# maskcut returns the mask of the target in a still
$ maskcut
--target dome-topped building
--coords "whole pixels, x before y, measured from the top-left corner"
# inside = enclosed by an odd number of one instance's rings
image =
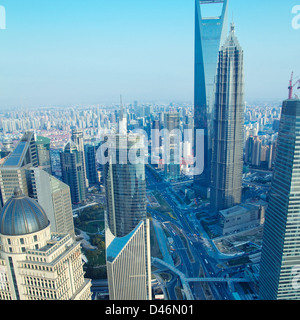
[[[1,212],[0,217],[0,234],[5,235],[16,236],[25,235],[43,230],[49,225],[49,221],[45,212],[43,208],[34,200],[28,197],[23,194],[20,188],[15,188],[13,196],[7,201]]]
[[[45,211],[35,200],[24,195],[20,188],[16,188],[12,197],[7,201],[0,214],[0,300],[91,300],[91,294],[90,288],[91,284],[90,280],[84,278],[84,274],[81,257],[81,244],[73,239],[69,233],[51,233],[50,228],[51,226]]]

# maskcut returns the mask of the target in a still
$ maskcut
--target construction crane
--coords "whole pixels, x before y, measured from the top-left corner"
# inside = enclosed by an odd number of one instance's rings
[[[289,99],[292,99],[293,97],[293,90],[296,85],[298,85],[297,89],[300,89],[300,79],[298,79],[293,85],[293,71],[292,73],[290,83],[288,90],[289,88]]]

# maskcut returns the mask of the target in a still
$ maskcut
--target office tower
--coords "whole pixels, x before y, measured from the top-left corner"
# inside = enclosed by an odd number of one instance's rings
[[[10,154],[6,160],[0,167],[0,185],[2,197],[2,207],[12,195],[15,187],[20,187],[27,196],[28,194],[26,169],[38,166],[38,160],[36,144],[35,137],[33,132],[26,132],[21,139],[14,149]]]
[[[0,214],[0,239],[1,243],[0,254],[0,300],[91,300],[91,283],[89,279],[85,279],[82,264],[80,242],[75,242],[69,234],[51,233],[50,226],[47,216],[43,208],[34,200],[24,195],[20,188],[16,188],[12,197],[7,201]]]
[[[273,166],[274,154],[275,149],[274,147],[274,143],[271,143],[269,146],[269,151],[267,161],[268,159],[268,169],[271,170]]]
[[[269,146],[263,145],[262,144],[261,149],[260,162],[260,166],[266,166],[268,158],[269,148]]]
[[[37,152],[38,156],[38,161],[39,167],[46,171],[47,173],[52,174],[51,162],[50,153],[50,139],[46,137],[37,136],[36,139]]]
[[[83,152],[79,150],[78,146],[72,141],[69,141],[66,145],[63,152],[60,154],[62,173],[62,178],[63,182],[67,184],[70,187],[72,203],[74,204],[78,204],[82,202],[86,199],[86,188],[84,170],[84,163],[83,161],[84,157]]]
[[[151,138],[151,160],[150,160],[152,165],[159,165],[159,163],[161,163],[160,155],[161,137],[162,139],[160,132],[160,121],[158,120],[154,120],[152,121]]]
[[[3,204],[11,197],[16,186],[25,190],[25,194],[38,201],[39,204],[46,209],[48,217],[51,223],[51,232],[68,233],[73,237],[75,237],[71,202],[70,191],[68,186],[51,175],[40,167],[36,167],[32,165],[32,162],[36,164],[35,157],[30,155],[36,153],[32,143],[34,137],[30,134],[23,137],[11,155],[17,165],[13,165],[13,162],[7,160],[0,169],[1,192],[3,197]],[[33,157],[33,161],[29,160]],[[26,142],[24,144],[20,142]]]
[[[181,143],[182,137],[181,139],[180,124],[180,117],[178,112],[170,112],[164,114],[165,123],[164,128],[170,133],[164,136],[164,141],[163,148],[164,156],[163,156],[165,164],[165,178],[168,180],[177,180],[180,176],[180,169]]]
[[[259,293],[260,299],[265,300],[300,300],[300,294],[299,283],[297,283],[300,261],[300,191],[299,187],[300,175],[300,100],[297,99],[283,101],[282,113],[277,144],[275,165],[272,184],[269,199],[269,205],[266,213],[260,266]]]
[[[254,146],[254,138],[253,136],[249,136],[249,137],[246,142],[245,147],[245,163],[250,164],[248,163],[252,163],[252,159]]]
[[[278,132],[280,123],[280,120],[274,120],[273,122],[272,129],[273,131]]]
[[[1,159],[7,156],[12,152],[14,148],[13,147],[12,141],[9,139],[2,141],[2,143],[3,147],[1,148],[0,155]]]
[[[145,166],[144,162],[135,163],[130,160],[130,152],[142,153],[144,151],[137,147],[139,142],[143,137],[136,134],[130,134],[126,135],[117,135],[115,139],[116,161],[114,162],[112,156],[104,166],[104,175],[107,203],[106,230],[106,254],[109,294],[111,300],[151,300],[151,276],[150,243],[149,224],[146,214],[146,195]]]
[[[74,239],[75,237],[74,224],[73,219],[70,187],[66,184],[39,168],[30,168],[28,176],[29,194],[31,198],[35,199],[46,212],[51,225],[51,232],[64,233],[69,233]]]
[[[215,87],[215,79],[217,71],[218,55],[221,45],[223,45],[227,35],[227,13],[228,5],[227,0],[214,1],[208,0],[196,0],[195,29],[195,58],[194,113],[194,124],[195,130],[204,130],[204,171],[199,175],[195,175],[194,180],[194,185],[197,192],[207,194],[206,189],[210,186],[211,178],[212,137],[213,114]],[[213,17],[203,17],[201,10],[204,6],[209,6],[215,8],[216,4],[223,4],[221,15]],[[197,155],[196,140],[194,146],[194,154]]]
[[[98,146],[91,144],[87,144],[84,146],[85,152],[85,156],[86,170],[87,176],[89,183],[90,186],[99,183],[97,167],[96,158],[96,154]]]
[[[119,118],[119,122],[118,127],[119,125],[118,132],[120,134],[127,134],[127,115],[125,111],[124,113],[124,110],[122,102],[122,96],[120,99],[120,107]]]
[[[77,145],[79,151],[83,153],[83,170],[85,181],[86,188],[90,187],[89,186],[87,177],[85,160],[84,151],[84,145],[83,134],[83,130],[79,129],[73,129],[72,132],[71,140]]]
[[[212,213],[220,210],[227,209],[240,203],[242,192],[243,156],[243,152],[244,106],[244,86],[243,63],[243,51],[235,35],[234,26],[232,23],[229,36],[219,52],[218,72],[216,80],[216,96],[214,117],[212,171],[211,206]]]
[[[254,166],[260,166],[260,165],[262,142],[258,136],[254,137],[254,142],[252,155],[252,159],[251,164]]]
[[[151,140],[152,148],[152,152],[155,152],[155,154],[159,155],[160,147],[160,121],[158,120],[153,120],[152,125],[152,130]]]

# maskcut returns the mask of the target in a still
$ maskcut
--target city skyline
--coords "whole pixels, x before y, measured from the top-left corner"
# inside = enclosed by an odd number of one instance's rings
[[[89,0],[82,3],[77,0],[53,1],[42,4],[37,0],[0,2],[0,42],[3,34],[3,49],[0,53],[0,263],[0,300],[162,300],[177,301],[206,300],[300,300],[300,242],[299,238],[300,198],[300,75],[295,68],[299,45],[296,36],[300,30],[300,7],[291,0],[275,4],[265,0],[248,2],[235,0],[154,0],[150,2]],[[160,314],[193,314],[193,307],[187,312],[170,303]]]
[[[0,56],[0,63],[3,75],[0,79],[1,89],[0,108],[39,106],[96,104],[118,102],[120,92],[124,98],[124,103],[135,100],[143,102],[164,101],[193,102],[194,24],[194,0],[141,3],[132,0],[125,3],[117,1],[113,4],[102,1],[88,0],[83,7],[79,1],[50,2],[52,4],[42,4],[37,1],[4,1],[0,4],[6,8],[6,30],[0,30],[2,49]],[[256,5],[249,6],[236,0],[229,1],[228,15],[229,21],[234,20],[237,34],[246,53],[245,58],[245,97],[247,101],[264,100],[283,100],[286,96],[286,91],[291,73],[296,68],[296,57],[299,47],[297,40],[300,31],[292,28],[294,0],[270,5],[269,1],[261,1]]]

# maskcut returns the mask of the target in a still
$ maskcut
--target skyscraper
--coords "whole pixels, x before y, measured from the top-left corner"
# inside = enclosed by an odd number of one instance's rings
[[[300,252],[300,190],[299,186],[300,176],[300,99],[292,99],[283,102],[281,119],[278,137],[274,171],[269,200],[269,205],[266,213],[260,266],[259,293],[260,299],[265,300],[300,300],[300,289],[296,279],[299,278]]]
[[[70,187],[72,203],[74,204],[78,204],[86,199],[86,188],[84,170],[84,165],[83,161],[84,157],[83,152],[79,150],[78,146],[74,142],[70,141],[66,145],[63,152],[60,153],[62,173],[62,178],[63,182],[67,184]]]
[[[127,115],[125,111],[124,113],[124,109],[122,101],[122,95],[120,98],[120,106],[119,119],[118,128],[119,134],[127,134]]]
[[[34,199],[46,210],[48,218],[51,223],[51,232],[67,233],[75,238],[72,210],[70,191],[69,186],[55,178],[45,170],[45,166],[37,167],[37,150],[35,147],[35,140],[33,132],[27,132],[20,141],[12,152],[10,157],[6,161],[0,168],[0,184],[3,203],[6,203],[12,195],[15,188],[18,187],[24,190],[24,194]],[[40,139],[46,147],[44,151],[49,151],[48,148],[48,140]],[[46,152],[44,159],[48,159],[48,152]],[[44,164],[48,162],[47,160]]]
[[[130,160],[130,152],[137,154],[143,152],[137,146],[142,136],[135,134],[129,134],[127,135],[117,135],[115,141],[115,145],[116,162],[114,163],[111,157],[104,167],[104,175],[107,203],[106,232],[106,249],[107,269],[110,300],[151,300],[151,275],[150,246],[149,223],[146,216],[146,193],[145,166],[144,162],[134,163]]]
[[[221,49],[219,54],[218,71],[216,79],[216,91],[213,134],[212,180],[211,197],[211,211],[216,212],[229,208],[241,202],[242,188],[243,160],[243,145],[244,141],[243,137],[244,119],[244,85],[243,62],[243,51],[235,35],[234,24],[232,24],[229,36]]]
[[[44,210],[36,201],[24,195],[20,188],[16,188],[12,197],[7,201],[0,214],[0,239],[1,243],[0,254],[0,300],[91,300],[91,281],[84,278],[84,273],[82,265],[80,243],[74,241],[69,234],[55,233],[50,233],[50,223]]]
[[[70,187],[66,184],[39,168],[31,168],[27,171],[31,173],[27,175],[30,192],[30,197],[36,200],[46,212],[51,225],[51,232],[64,233],[69,233],[74,239],[75,237],[74,224],[73,219]]]
[[[83,153],[83,170],[85,182],[86,187],[88,188],[89,187],[88,178],[87,180],[86,166],[84,152],[85,152],[84,148],[83,131],[82,129],[73,129],[72,132],[71,140],[77,145],[78,149],[78,151]]]
[[[37,150],[38,160],[39,167],[44,170],[51,175],[52,173],[51,163],[50,152],[50,139],[46,137],[37,136],[36,139]]]
[[[157,155],[159,155],[160,149],[160,121],[156,119],[157,120],[153,120],[152,125],[152,133],[151,137],[152,147],[152,152],[153,152]]]
[[[37,150],[34,132],[26,132],[22,137],[20,141],[8,157],[5,162],[1,165],[0,170],[0,185],[2,197],[2,207],[12,195],[15,187],[20,187],[23,191],[25,195],[29,195],[28,192],[26,170],[32,167],[38,167],[38,159]]]
[[[85,146],[84,144],[85,156],[85,160],[87,177],[90,186],[93,185],[97,184],[99,182],[97,169],[96,158],[97,146],[93,144],[86,144]]]
[[[203,173],[194,177],[195,187],[201,191],[209,187],[211,182],[211,168],[212,140],[211,140],[213,116],[215,85],[215,77],[217,72],[218,54],[221,46],[225,41],[227,33],[227,18],[228,0],[196,0],[195,27],[195,59],[194,112],[194,126],[195,130],[199,129],[204,131],[204,168]],[[203,17],[201,10],[202,6],[214,6],[219,3],[223,4],[221,15],[213,17]],[[197,153],[195,142],[194,150],[195,156]]]
[[[164,148],[163,146],[164,151],[165,171],[165,176],[167,180],[177,180],[180,176],[180,152],[181,144],[180,146],[181,141],[180,136],[181,135],[180,130],[180,116],[178,112],[169,112],[164,115],[165,124],[164,127],[168,130],[168,134],[164,136]]]

